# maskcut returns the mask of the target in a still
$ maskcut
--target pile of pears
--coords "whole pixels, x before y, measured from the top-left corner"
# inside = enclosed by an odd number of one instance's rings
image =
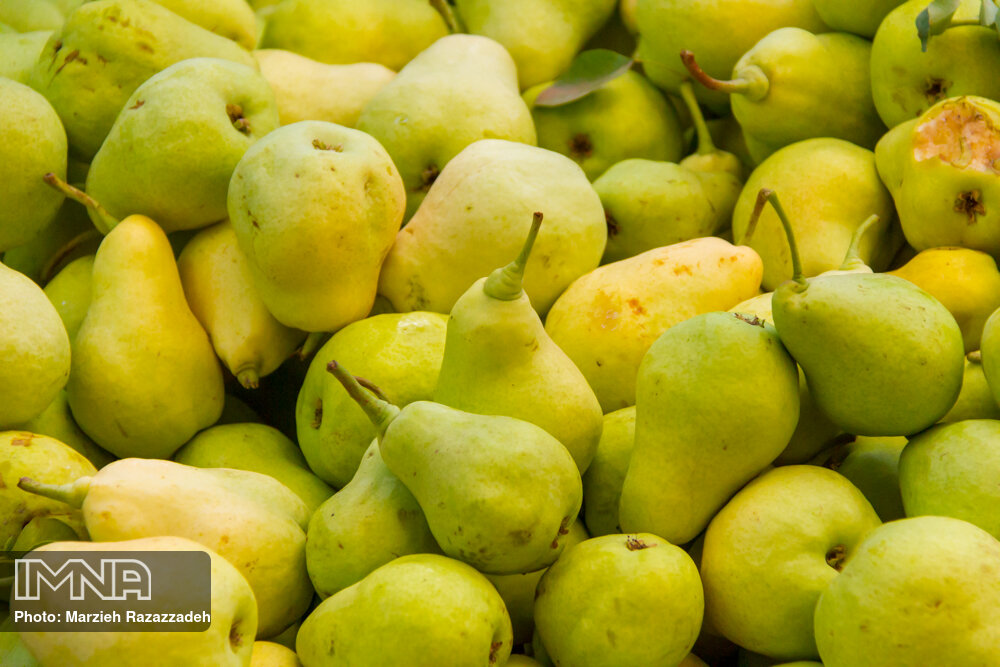
[[[10,616],[11,580],[0,579],[0,664],[4,667],[777,667],[1000,666],[1000,42],[1000,15],[993,0],[0,0],[0,544],[5,552],[206,552],[211,568],[211,622],[204,632],[27,631]]]

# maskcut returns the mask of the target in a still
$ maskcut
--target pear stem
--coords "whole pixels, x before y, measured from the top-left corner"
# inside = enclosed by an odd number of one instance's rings
[[[880,219],[877,214],[873,214],[857,227],[852,235],[850,244],[844,259],[839,270],[852,270],[867,266],[859,254],[860,247],[860,243],[867,231]]]
[[[18,487],[24,491],[65,503],[78,509],[82,508],[84,500],[88,492],[92,477],[86,476],[68,484],[58,485],[39,482],[27,477],[19,478]]]
[[[69,184],[51,172],[44,175],[43,179],[48,185],[61,193],[65,196],[95,212],[98,218],[95,225],[102,234],[106,234],[119,223],[118,219],[114,218],[103,206],[92,197],[81,190]]]
[[[47,283],[55,276],[56,270],[65,259],[75,250],[87,242],[94,240],[98,240],[104,237],[95,229],[89,229],[74,237],[60,248],[57,251],[42,267],[40,279],[42,283]]]
[[[970,352],[966,356],[967,360],[972,363],[982,363],[982,355],[980,350],[975,350]]]
[[[301,360],[308,359],[331,335],[326,332],[310,332],[296,353],[297,358]]]
[[[460,23],[456,14],[446,0],[430,0],[431,5],[442,17],[450,33],[453,34],[464,32],[463,28]]]
[[[685,49],[680,52],[681,60],[693,78],[707,89],[729,94],[746,94],[754,84],[750,81],[745,79],[738,79],[725,81],[716,79],[708,74],[698,65],[694,53]]]
[[[792,279],[801,286],[805,287],[807,283],[802,270],[800,257],[791,224],[787,215],[784,210],[776,193],[765,188],[761,191],[767,190],[766,200],[771,204],[779,218],[784,229],[790,250],[793,274]]]
[[[483,291],[488,297],[500,300],[510,301],[519,298],[523,292],[523,276],[528,259],[542,222],[544,215],[540,212],[535,212],[527,238],[519,254],[515,260],[504,267],[493,271],[487,279],[483,287]]]
[[[236,374],[237,379],[242,386],[247,389],[257,389],[259,386],[260,376],[255,367],[251,366],[240,369]]]
[[[376,428],[380,440],[388,426],[399,412],[399,408],[388,402],[376,397],[364,389],[356,378],[334,360],[327,364],[327,369],[343,386],[349,395],[365,412]]]
[[[763,187],[758,193],[751,215],[746,228],[737,245],[747,246],[757,226],[760,217],[767,202],[767,198],[771,191]]]
[[[715,146],[701,110],[695,97],[691,83],[688,81],[683,81],[680,87],[680,94],[691,116],[692,122],[696,131],[698,139],[697,154],[702,155],[710,154],[716,152],[716,146]]]

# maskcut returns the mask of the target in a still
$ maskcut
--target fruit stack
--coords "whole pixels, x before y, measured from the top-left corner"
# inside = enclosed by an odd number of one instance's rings
[[[203,632],[19,630],[12,614],[0,629],[0,663],[6,667],[228,666],[383,667],[626,667],[821,665],[828,667],[1000,666],[1000,167],[1000,7],[991,0],[0,0],[0,543],[10,552],[207,552],[211,568],[211,622]]]

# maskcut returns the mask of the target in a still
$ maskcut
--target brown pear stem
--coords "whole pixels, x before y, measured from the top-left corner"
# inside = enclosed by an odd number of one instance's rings
[[[484,293],[491,298],[508,301],[518,299],[523,292],[523,277],[526,265],[543,219],[543,214],[535,211],[526,240],[517,258],[509,264],[492,272],[483,286]]]
[[[693,78],[703,86],[711,90],[729,94],[742,94],[748,91],[751,86],[751,82],[744,79],[738,79],[725,81],[714,78],[705,72],[699,65],[693,52],[685,49],[680,52],[680,56],[683,63]]]
[[[442,17],[448,29],[451,34],[462,33],[464,31],[457,16],[452,8],[446,0],[430,0],[431,5]]]
[[[365,412],[376,428],[380,440],[393,419],[399,414],[399,408],[386,401],[382,400],[365,390],[356,378],[334,360],[328,363],[327,369],[342,385],[350,396]]]
[[[94,224],[102,234],[106,234],[119,223],[118,219],[114,218],[98,201],[83,191],[69,184],[51,172],[44,175],[43,179],[48,185],[61,193],[65,196],[95,212],[98,219]]]
[[[54,277],[56,270],[60,265],[71,253],[82,245],[90,241],[103,238],[101,234],[95,229],[89,229],[74,237],[60,248],[56,252],[42,267],[40,278],[43,284],[48,282]]]
[[[763,188],[758,192],[752,212],[745,231],[736,245],[747,246],[757,226],[760,217],[767,202],[767,198],[771,193],[771,189]]]
[[[70,483],[61,485],[49,484],[37,481],[27,477],[20,478],[17,486],[24,491],[65,503],[78,509],[82,507],[85,498],[89,490],[90,483],[92,478],[87,476]]]

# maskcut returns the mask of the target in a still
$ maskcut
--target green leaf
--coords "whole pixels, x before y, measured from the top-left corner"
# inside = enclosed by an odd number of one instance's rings
[[[550,107],[560,106],[580,99],[627,72],[634,62],[631,58],[607,49],[595,49],[582,52],[576,57],[567,70],[548,87],[539,93],[534,102],[535,106]]]
[[[922,51],[926,52],[928,42],[931,36],[943,33],[950,26],[952,17],[959,7],[961,0],[934,0],[917,16],[916,23],[917,30],[921,41]]]

